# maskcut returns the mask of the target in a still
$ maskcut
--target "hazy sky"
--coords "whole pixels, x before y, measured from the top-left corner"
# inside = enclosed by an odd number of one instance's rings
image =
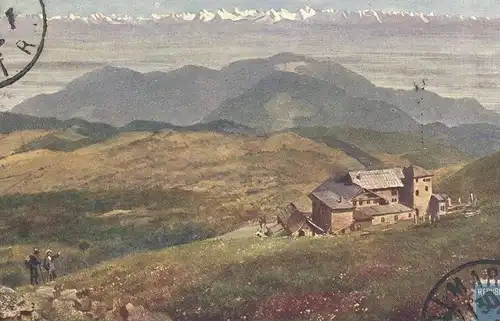
[[[147,15],[154,13],[169,11],[197,11],[203,9],[214,10],[222,7],[229,9],[235,6],[242,8],[260,8],[264,9],[279,8],[296,9],[305,5],[320,9],[327,8],[357,10],[369,8],[391,10],[417,11],[486,16],[500,16],[500,0],[375,0],[225,0],[219,1],[213,0],[94,0],[44,0],[49,14],[53,15],[73,13],[88,14],[97,12],[108,13],[115,13],[137,15]],[[27,11],[28,7],[34,8],[39,0],[0,0],[0,9],[7,8],[10,4]]]

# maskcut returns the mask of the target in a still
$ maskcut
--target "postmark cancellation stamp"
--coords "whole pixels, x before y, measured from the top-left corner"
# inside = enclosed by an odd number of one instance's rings
[[[439,280],[426,298],[422,311],[421,321],[500,321],[500,260],[478,260],[463,264],[448,273]]]

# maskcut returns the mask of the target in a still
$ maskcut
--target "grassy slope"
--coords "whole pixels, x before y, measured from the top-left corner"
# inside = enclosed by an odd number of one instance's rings
[[[341,128],[309,127],[311,128],[297,128],[292,130],[305,137],[324,142],[331,146],[350,144],[353,151],[352,156],[367,160],[367,164],[371,163],[375,166],[380,166],[380,161],[387,163],[391,161],[398,165],[406,165],[410,163],[415,164],[430,169],[440,168],[455,164],[466,163],[472,160],[471,157],[453,148],[444,145],[432,139],[424,139],[423,144],[421,138],[413,133],[387,133],[361,129]]]
[[[273,135],[266,138],[251,138],[238,135],[206,133],[162,133],[156,134],[138,132],[122,134],[107,141],[68,153],[40,150],[10,156],[1,160],[0,209],[0,244],[26,245],[11,250],[17,253],[25,251],[34,243],[43,248],[50,246],[64,249],[67,254],[63,262],[63,270],[71,271],[89,264],[135,251],[153,249],[192,241],[227,232],[262,214],[273,215],[275,207],[300,198],[332,172],[349,168],[364,168],[359,162],[342,152],[290,133]],[[16,285],[26,281],[26,276],[19,264],[19,255],[11,255],[0,267],[9,285]],[[85,242],[90,242],[90,248],[83,252],[77,248]]]
[[[303,184],[305,178],[311,183],[337,169],[348,167],[360,167],[359,162],[339,151],[293,134],[283,134],[273,135],[267,138],[248,138],[243,136],[208,133],[165,133],[155,134],[139,132],[124,134],[101,143],[68,153],[40,150],[14,155],[1,161],[6,168],[3,176],[21,174],[34,170],[38,172],[29,178],[29,183],[21,184],[11,189],[9,193],[20,192],[26,193],[76,188],[95,191],[99,190],[122,189],[137,187],[141,189],[158,188],[166,189],[177,187],[195,191],[207,191],[230,194],[244,193],[243,188],[265,188],[267,195],[275,189],[282,189],[284,184]],[[299,179],[295,179],[294,175],[303,175]],[[236,190],[233,184],[241,184]],[[311,167],[311,172],[302,170]],[[5,187],[11,181],[6,181]]]
[[[208,240],[158,251],[131,255],[64,278],[58,281],[68,287],[93,287],[97,298],[108,296],[143,302],[149,309],[167,311],[178,320],[243,320],[243,315],[249,320],[329,320],[333,314],[337,320],[354,321],[368,320],[377,321],[417,320],[418,314],[427,294],[441,276],[463,262],[483,258],[496,258],[500,240],[497,236],[500,225],[498,218],[500,205],[484,206],[482,216],[441,221],[438,226],[414,228],[410,230],[378,232],[365,238],[358,235],[322,238],[252,240]],[[367,311],[357,311],[354,303],[360,303]]]
[[[4,137],[8,138],[0,149],[0,157],[7,152],[21,153],[39,149],[46,149],[54,151],[64,151],[68,152],[104,141],[122,133],[133,132],[154,132],[164,130],[170,130],[178,132],[198,132],[202,131],[229,133],[235,132],[244,133],[256,136],[257,132],[250,128],[223,120],[200,124],[182,127],[172,125],[168,123],[152,121],[134,121],[122,127],[117,128],[107,124],[89,122],[79,119],[71,119],[64,121],[59,121],[51,127],[46,127],[51,129],[26,130],[17,132],[14,125],[8,128],[10,135],[4,134],[0,134],[0,142]],[[27,124],[20,122],[16,126],[23,129]],[[10,145],[14,140],[17,143],[15,149]],[[12,147],[5,152],[6,147]],[[41,125],[46,125],[42,121]]]
[[[312,139],[336,149],[341,149],[349,155],[357,159],[367,167],[378,167],[388,164],[400,166],[412,163],[419,165],[425,168],[439,168],[455,164],[462,164],[470,161],[471,157],[453,148],[446,146],[434,139],[425,138],[423,145],[421,138],[416,133],[383,133],[370,130],[349,128],[302,127],[284,131],[291,131]],[[13,150],[18,153],[39,149],[46,149],[54,151],[71,151],[104,141],[120,133],[145,131],[152,132],[166,128],[177,132],[204,131],[222,132],[235,130],[244,132],[253,133],[251,129],[238,125],[222,121],[185,127],[177,127],[165,123],[145,121],[136,121],[122,128],[114,129],[106,125],[90,123],[79,123],[77,119],[65,125],[80,125],[80,128],[76,128],[47,131],[42,135],[43,131],[38,131],[38,136],[34,136],[32,132],[12,133],[11,142],[17,134],[20,145],[15,148],[6,143],[0,151],[1,155]],[[8,145],[10,149],[3,151]]]
[[[6,134],[0,134],[0,158],[7,156],[13,153],[22,146],[38,140],[41,138],[51,134],[56,131],[40,130],[28,130],[24,131],[17,131],[12,133]]]
[[[163,133],[131,132],[118,135],[103,142],[70,152],[39,150],[13,155],[0,160],[2,166],[0,190],[0,243],[13,245],[0,263],[1,275],[5,284],[16,285],[26,282],[26,274],[18,262],[33,244],[41,248],[52,247],[63,250],[62,271],[69,272],[112,258],[120,257],[128,253],[161,248],[202,239],[227,232],[262,214],[273,216],[275,207],[297,199],[310,206],[304,195],[333,171],[364,167],[357,160],[338,150],[291,133],[281,133],[259,138],[227,134],[185,132],[181,133]],[[15,139],[10,147],[17,149],[24,140]],[[390,164],[399,157],[393,154]],[[371,157],[364,151],[363,158]]]
[[[441,188],[447,190],[453,195],[459,195],[468,197],[469,192],[474,192],[479,198],[497,198],[500,193],[500,153],[496,153],[478,160],[467,165],[444,179],[440,185]]]

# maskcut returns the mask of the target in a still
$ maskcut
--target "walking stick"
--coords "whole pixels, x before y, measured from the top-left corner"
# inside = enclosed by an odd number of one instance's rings
[[[41,278],[43,283],[45,284],[45,279],[43,273],[43,272],[40,265],[38,265],[38,267],[40,271]]]

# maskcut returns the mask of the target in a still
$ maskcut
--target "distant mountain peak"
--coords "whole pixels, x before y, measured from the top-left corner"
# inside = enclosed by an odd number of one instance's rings
[[[130,69],[107,66],[85,74],[74,80],[61,91],[51,94],[35,96],[14,107],[13,111],[30,115],[45,117],[51,116],[66,119],[73,117],[83,118],[92,121],[101,121],[120,126],[136,119],[167,122],[182,126],[192,125],[206,119],[210,120],[225,119],[226,112],[232,115],[228,120],[249,125],[254,121],[258,123],[260,117],[270,124],[280,122],[274,128],[282,128],[298,124],[330,126],[339,125],[338,121],[348,122],[355,127],[359,125],[374,130],[411,130],[420,123],[441,122],[449,127],[466,123],[481,123],[500,124],[500,115],[486,109],[475,100],[444,98],[434,93],[425,91],[425,104],[416,109],[416,93],[412,90],[400,90],[378,87],[362,76],[332,61],[316,59],[289,52],[283,52],[266,58],[250,59],[232,62],[218,70],[191,65],[167,72],[158,71],[144,74]],[[247,113],[246,120],[251,123],[239,122],[239,113]],[[339,117],[334,117],[333,110]]]
[[[480,23],[495,21],[500,23],[500,18],[482,17],[475,15],[466,16],[458,14],[438,14],[431,12],[414,12],[390,10],[375,10],[371,8],[360,10],[319,9],[305,6],[296,10],[289,10],[284,8],[264,9],[246,9],[236,8],[229,10],[222,8],[214,10],[203,9],[195,12],[166,12],[162,13],[156,12],[148,16],[132,16],[128,14],[111,14],[95,13],[87,15],[81,15],[74,13],[52,16],[48,19],[51,23],[66,22],[90,24],[111,24],[116,25],[154,23],[165,23],[198,22],[204,23],[225,21],[229,22],[242,21],[247,21],[251,23],[260,23],[271,24],[285,22],[314,22],[334,24],[416,24]],[[24,17],[37,18],[33,14]]]
[[[276,63],[291,62],[302,61],[307,62],[311,62],[315,61],[315,60],[311,58],[304,55],[302,55],[290,52],[282,52],[277,54],[276,54],[268,58],[270,62]]]
[[[138,81],[143,81],[144,77],[142,73],[133,70],[128,68],[120,67],[116,67],[109,65],[99,68],[86,73],[79,77],[73,80],[66,85],[66,88],[76,88],[86,86],[93,83],[109,83],[112,81],[118,81],[120,82],[133,80]]]

